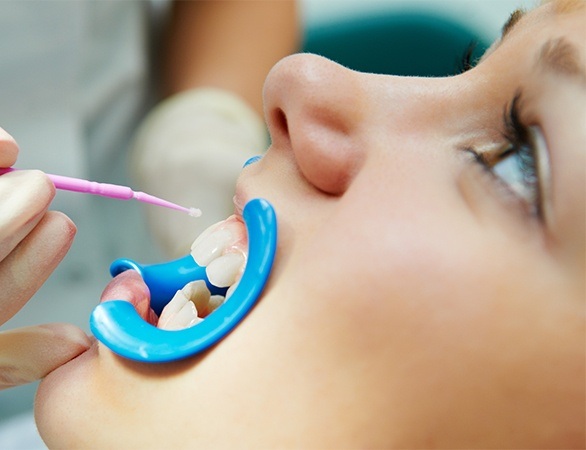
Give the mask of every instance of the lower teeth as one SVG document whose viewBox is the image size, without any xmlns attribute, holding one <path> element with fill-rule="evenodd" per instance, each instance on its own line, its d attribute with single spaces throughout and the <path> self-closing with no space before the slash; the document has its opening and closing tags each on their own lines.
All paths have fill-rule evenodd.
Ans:
<svg viewBox="0 0 586 450">
<path fill-rule="evenodd" d="M 206 267 L 206 274 L 210 283 L 220 288 L 229 287 L 226 298 L 230 296 L 238 282 L 246 265 L 247 245 L 246 233 L 243 221 L 234 215 L 224 221 L 211 226 L 198 237 L 192 246 L 192 255 L 197 264 Z M 162 329 L 178 329 L 190 327 L 198 323 L 214 311 L 225 301 L 225 297 L 220 295 L 211 295 L 205 281 L 197 280 L 189 283 L 176 293 L 172 300 L 167 304 L 161 313 L 157 326 Z M 186 303 L 192 303 L 192 307 Z"/>
</svg>

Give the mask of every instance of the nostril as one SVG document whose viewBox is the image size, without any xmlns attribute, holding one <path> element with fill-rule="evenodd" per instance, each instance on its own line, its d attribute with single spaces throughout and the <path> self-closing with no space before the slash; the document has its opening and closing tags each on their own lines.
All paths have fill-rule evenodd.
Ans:
<svg viewBox="0 0 586 450">
<path fill-rule="evenodd" d="M 274 122 L 275 124 L 278 128 L 284 135 L 288 136 L 289 132 L 288 131 L 288 127 L 287 118 L 284 112 L 281 108 L 277 108 L 274 113 Z"/>
</svg>

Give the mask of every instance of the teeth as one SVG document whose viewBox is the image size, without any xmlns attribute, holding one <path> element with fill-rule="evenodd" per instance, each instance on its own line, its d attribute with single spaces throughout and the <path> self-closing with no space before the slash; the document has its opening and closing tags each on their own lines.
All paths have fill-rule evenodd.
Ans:
<svg viewBox="0 0 586 450">
<path fill-rule="evenodd" d="M 194 303 L 198 312 L 199 317 L 205 317 L 215 310 L 224 300 L 224 296 L 217 295 L 211 296 L 210 292 L 207 287 L 205 282 L 202 280 L 198 280 L 189 283 L 182 289 L 183 291 L 190 301 Z"/>
<path fill-rule="evenodd" d="M 203 319 L 198 318 L 197 310 L 194 303 L 190 301 L 182 290 L 179 290 L 163 310 L 159 318 L 157 326 L 159 328 L 167 330 L 176 330 L 190 327 L 198 323 Z"/>
<path fill-rule="evenodd" d="M 197 264 L 206 268 L 207 277 L 212 284 L 219 287 L 229 287 L 226 298 L 232 294 L 243 272 L 246 263 L 247 249 L 247 239 L 244 225 L 241 219 L 233 216 L 222 222 L 213 225 L 206 230 L 196 239 L 191 248 L 191 254 Z M 226 299 L 220 295 L 211 295 L 204 280 L 198 280 L 189 283 L 176 293 L 172 300 L 165 306 L 159 318 L 157 327 L 167 330 L 174 330 L 186 328 L 197 324 L 221 305 Z"/>
<path fill-rule="evenodd" d="M 243 239 L 245 239 L 242 222 L 232 215 L 231 217 L 220 223 L 213 225 L 204 231 L 194 242 L 191 247 L 191 254 L 197 264 L 205 267 L 231 247 L 237 246 L 241 247 Z"/>
<path fill-rule="evenodd" d="M 220 295 L 211 295 L 204 280 L 197 280 L 187 284 L 186 286 L 177 292 L 173 298 L 165 307 L 160 315 L 157 327 L 166 330 L 176 330 L 190 327 L 200 322 L 208 315 L 220 306 L 226 299 Z"/>
<path fill-rule="evenodd" d="M 241 274 L 242 272 L 245 261 L 244 255 L 240 253 L 228 253 L 212 261 L 206 268 L 206 273 L 210 282 L 214 285 L 220 287 L 227 287 L 235 283 Z"/>
<path fill-rule="evenodd" d="M 231 296 L 237 287 L 239 283 L 239 281 L 237 281 L 237 282 L 230 286 L 226 292 L 226 300 L 231 297 Z"/>
<path fill-rule="evenodd" d="M 196 239 L 191 248 L 191 254 L 198 265 L 206 267 L 206 273 L 210 282 L 214 285 L 220 287 L 227 287 L 234 284 L 241 276 L 246 262 L 247 248 L 247 239 L 244 224 L 237 216 L 232 216 L 224 221 L 211 226 Z"/>
<path fill-rule="evenodd" d="M 224 303 L 225 299 L 223 296 L 219 295 L 214 295 L 210 297 L 209 306 L 209 313 L 213 312 L 216 309 L 222 304 Z"/>
<path fill-rule="evenodd" d="M 203 240 L 198 243 L 193 245 L 191 254 L 198 265 L 202 266 L 206 266 L 225 251 L 230 245 L 234 238 L 230 230 L 228 229 L 219 229 L 210 234 L 208 238 Z"/>
</svg>

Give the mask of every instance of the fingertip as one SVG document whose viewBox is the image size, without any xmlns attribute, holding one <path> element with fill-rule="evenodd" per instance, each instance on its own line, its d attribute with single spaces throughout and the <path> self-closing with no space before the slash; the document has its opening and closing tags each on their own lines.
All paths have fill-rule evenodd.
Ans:
<svg viewBox="0 0 586 450">
<path fill-rule="evenodd" d="M 38 325 L 14 329 L 0 333 L 0 348 L 2 348 L 2 365 L 11 369 L 3 373 L 0 369 L 0 388 L 15 386 L 32 382 L 45 377 L 54 370 L 75 358 L 90 348 L 93 342 L 81 329 L 71 324 L 59 323 Z"/>
<path fill-rule="evenodd" d="M 49 177 L 43 172 L 39 170 L 15 170 L 0 176 L 0 185 L 2 198 L 5 200 L 2 205 L 8 211 L 24 217 L 28 215 L 31 217 L 44 212 L 49 206 L 55 195 L 55 186 Z"/>
<path fill-rule="evenodd" d="M 39 325 L 39 327 L 44 328 L 51 332 L 52 338 L 67 346 L 69 350 L 65 353 L 72 355 L 73 358 L 83 351 L 89 348 L 92 344 L 92 339 L 80 328 L 72 324 L 66 323 L 51 323 L 43 325 Z"/>
<path fill-rule="evenodd" d="M 0 126 L 0 167 L 11 167 L 16 161 L 19 152 L 18 145 L 13 137 L 2 128 Z"/>
<path fill-rule="evenodd" d="M 32 225 L 32 230 L 28 227 L 21 227 L 16 235 L 6 239 L 0 249 L 0 285 L 3 291 L 0 297 L 0 324 L 9 319 L 30 299 L 64 258 L 72 244 L 76 229 L 72 221 L 62 213 L 51 211 L 44 214 L 40 220 Z"/>
<path fill-rule="evenodd" d="M 27 177 L 27 182 L 33 191 L 39 193 L 42 200 L 46 205 L 48 207 L 55 195 L 56 191 L 55 185 L 47 175 L 43 171 L 35 169 L 30 170 L 18 171 Z"/>
<path fill-rule="evenodd" d="M 73 221 L 64 213 L 59 211 L 55 211 L 51 210 L 53 211 L 48 211 L 46 215 L 50 218 L 48 219 L 55 221 L 62 232 L 66 237 L 73 239 L 77 232 L 77 227 Z"/>
<path fill-rule="evenodd" d="M 48 245 L 47 250 L 48 254 L 53 254 L 56 261 L 61 261 L 70 248 L 77 232 L 77 228 L 73 221 L 68 216 L 61 212 L 57 211 L 47 211 L 41 222 L 44 228 L 44 232 L 45 236 L 51 236 L 53 243 Z"/>
</svg>

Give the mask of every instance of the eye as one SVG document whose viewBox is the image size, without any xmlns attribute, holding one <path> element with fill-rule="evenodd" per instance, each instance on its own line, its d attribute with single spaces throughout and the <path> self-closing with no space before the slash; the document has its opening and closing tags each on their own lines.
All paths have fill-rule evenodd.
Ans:
<svg viewBox="0 0 586 450">
<path fill-rule="evenodd" d="M 504 186 L 508 192 L 526 204 L 530 213 L 543 220 L 543 178 L 549 173 L 546 143 L 538 126 L 526 126 L 521 119 L 519 108 L 520 95 L 516 95 L 510 107 L 506 112 L 504 118 L 504 138 L 506 143 L 499 151 L 487 153 L 475 153 L 475 158 L 490 174 L 500 185 Z"/>
<path fill-rule="evenodd" d="M 536 127 L 532 127 L 527 130 L 527 135 L 531 136 L 529 142 L 514 142 L 509 144 L 492 165 L 492 172 L 516 195 L 532 207 L 532 211 L 537 211 L 539 206 L 540 198 L 539 179 L 537 173 L 537 169 L 535 143 L 536 139 L 532 139 L 538 131 Z"/>
</svg>

